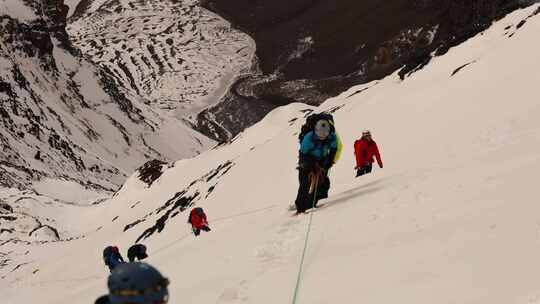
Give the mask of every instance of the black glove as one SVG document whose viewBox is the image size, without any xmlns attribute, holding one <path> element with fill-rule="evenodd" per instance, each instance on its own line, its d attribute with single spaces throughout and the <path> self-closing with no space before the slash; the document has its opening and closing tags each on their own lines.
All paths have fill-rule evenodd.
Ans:
<svg viewBox="0 0 540 304">
<path fill-rule="evenodd" d="M 326 170 L 324 171 L 328 171 L 333 165 L 333 159 L 328 159 L 325 163 L 323 167 Z"/>
<path fill-rule="evenodd" d="M 323 166 L 326 170 L 327 171 L 333 166 L 335 157 L 337 152 L 337 150 L 335 149 L 331 149 L 329 154 L 327 158 L 326 159 L 324 166 Z"/>
<path fill-rule="evenodd" d="M 313 156 L 309 155 L 300 154 L 299 166 L 303 169 L 308 171 L 312 172 L 315 170 L 317 163 L 317 161 Z"/>
</svg>

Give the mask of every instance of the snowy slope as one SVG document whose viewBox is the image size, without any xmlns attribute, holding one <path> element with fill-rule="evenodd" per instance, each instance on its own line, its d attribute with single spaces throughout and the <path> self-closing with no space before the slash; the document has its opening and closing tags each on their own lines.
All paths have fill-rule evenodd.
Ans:
<svg viewBox="0 0 540 304">
<path fill-rule="evenodd" d="M 540 210 L 536 201 L 536 177 L 540 167 L 540 110 L 536 85 L 540 77 L 539 6 L 535 5 L 511 14 L 480 35 L 452 49 L 403 81 L 395 74 L 380 81 L 352 88 L 315 110 L 334 110 L 337 127 L 345 145 L 342 158 L 332 171 L 332 190 L 324 208 L 313 213 L 313 223 L 298 303 L 540 303 L 538 263 Z M 291 303 L 308 216 L 292 217 L 288 207 L 296 195 L 297 132 L 309 107 L 301 104 L 292 104 L 275 110 L 259 123 L 241 134 L 230 144 L 208 151 L 192 159 L 169 164 L 153 164 L 130 178 L 109 202 L 88 207 L 84 217 L 77 220 L 80 231 L 98 230 L 82 239 L 37 246 L 10 243 L 1 246 L 0 289 L 4 303 L 90 303 L 105 291 L 107 272 L 101 261 L 101 249 L 106 245 L 118 243 L 124 250 L 142 235 L 151 255 L 148 260 L 171 279 L 171 303 Z M 365 128 L 370 128 L 381 149 L 385 168 L 361 179 L 354 179 L 352 144 Z M 213 231 L 196 239 L 189 233 L 184 210 L 190 203 L 206 208 Z"/>
<path fill-rule="evenodd" d="M 64 0 L 64 4 L 68 6 L 69 7 L 68 16 L 68 17 L 72 16 L 75 10 L 79 4 L 82 0 Z"/>
<path fill-rule="evenodd" d="M 221 96 L 239 73 L 250 66 L 254 50 L 254 44 L 250 37 L 232 28 L 230 24 L 218 16 L 198 6 L 198 0 L 167 1 L 157 0 L 134 0 L 124 1 L 97 0 L 88 2 L 85 12 L 73 18 L 68 30 L 76 46 L 94 62 L 105 68 L 113 75 L 115 80 L 126 92 L 140 96 L 153 107 L 166 110 L 180 118 L 197 113 L 206 107 L 217 102 Z"/>
<path fill-rule="evenodd" d="M 0 12 L 22 21 L 33 21 L 39 18 L 38 17 L 33 10 L 33 9 L 26 5 L 22 1 L 2 0 L 0 2 Z"/>
</svg>

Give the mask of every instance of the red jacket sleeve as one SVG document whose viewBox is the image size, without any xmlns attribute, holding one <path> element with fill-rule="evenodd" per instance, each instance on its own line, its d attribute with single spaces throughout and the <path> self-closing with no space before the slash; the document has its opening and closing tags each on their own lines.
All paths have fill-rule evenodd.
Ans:
<svg viewBox="0 0 540 304">
<path fill-rule="evenodd" d="M 383 165 L 379 151 L 377 144 L 375 143 L 374 145 L 375 155 L 377 162 L 379 166 L 380 167 L 381 167 L 382 169 Z"/>
<path fill-rule="evenodd" d="M 359 140 L 356 140 L 354 144 L 354 151 L 356 162 L 356 166 L 360 166 L 361 161 L 360 156 L 361 155 L 360 148 L 360 144 L 361 144 Z"/>
<path fill-rule="evenodd" d="M 202 223 L 204 226 L 208 226 L 208 223 L 207 218 L 205 214 L 203 214 L 202 219 Z"/>
</svg>

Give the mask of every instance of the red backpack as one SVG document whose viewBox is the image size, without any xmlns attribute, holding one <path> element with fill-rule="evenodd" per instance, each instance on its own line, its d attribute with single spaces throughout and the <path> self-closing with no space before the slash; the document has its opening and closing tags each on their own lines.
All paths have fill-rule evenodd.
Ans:
<svg viewBox="0 0 540 304">
<path fill-rule="evenodd" d="M 188 220 L 188 224 L 189 223 L 196 228 L 199 228 L 207 225 L 207 219 L 206 214 L 205 214 L 203 209 L 199 207 L 195 207 L 197 208 L 192 209 L 189 216 Z"/>
</svg>

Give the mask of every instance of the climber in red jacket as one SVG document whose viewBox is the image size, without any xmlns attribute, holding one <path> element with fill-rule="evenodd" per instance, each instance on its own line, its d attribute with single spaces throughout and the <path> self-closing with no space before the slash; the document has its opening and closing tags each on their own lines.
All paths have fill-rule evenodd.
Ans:
<svg viewBox="0 0 540 304">
<path fill-rule="evenodd" d="M 192 209 L 189 216 L 188 221 L 192 226 L 192 229 L 196 237 L 197 236 L 199 235 L 201 230 L 208 232 L 211 230 L 209 227 L 207 220 L 206 214 L 204 212 L 202 208 L 198 207 Z"/>
<path fill-rule="evenodd" d="M 383 168 L 383 164 L 380 155 L 378 147 L 375 141 L 372 139 L 370 131 L 365 130 L 362 134 L 361 139 L 357 140 L 354 145 L 356 161 L 356 168 L 357 172 L 356 177 L 372 172 L 372 165 L 374 161 L 374 155 L 380 168 Z"/>
</svg>

